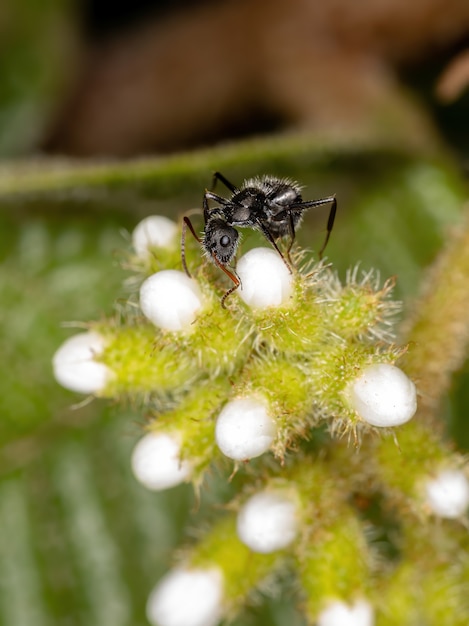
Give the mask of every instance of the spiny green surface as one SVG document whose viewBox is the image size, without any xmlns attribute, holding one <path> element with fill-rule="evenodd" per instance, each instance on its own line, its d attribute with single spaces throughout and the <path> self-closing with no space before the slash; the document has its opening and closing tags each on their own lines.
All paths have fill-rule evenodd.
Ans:
<svg viewBox="0 0 469 626">
<path fill-rule="evenodd" d="M 120 411 L 100 400 L 72 411 L 71 405 L 82 399 L 61 389 L 53 380 L 50 363 L 53 352 L 73 330 L 61 328 L 62 322 L 96 319 L 112 312 L 112 303 L 119 291 L 126 300 L 115 251 L 127 247 L 119 230 L 132 227 L 144 213 L 178 211 L 197 205 L 215 167 L 236 180 L 260 172 L 283 173 L 309 184 L 308 196 L 337 192 L 340 201 L 337 221 L 327 254 L 341 272 L 361 259 L 364 267 L 380 267 L 384 276 L 397 275 L 398 295 L 413 296 L 423 268 L 439 249 L 446 227 L 456 222 L 466 190 L 450 167 L 386 155 L 316 153 L 296 148 L 277 153 L 273 150 L 222 156 L 221 150 L 197 162 L 190 157 L 146 164 L 142 183 L 144 165 L 119 166 L 119 173 L 104 176 L 99 168 L 66 168 L 66 176 L 46 163 L 38 170 L 11 166 L 7 175 L 3 169 L 3 197 L 0 216 L 1 294 L 0 327 L 3 364 L 0 386 L 0 625 L 5 626 L 102 626 L 107 624 L 137 626 L 146 624 L 144 609 L 148 592 L 170 564 L 172 548 L 190 537 L 184 529 L 194 500 L 186 486 L 155 495 L 146 491 L 130 476 L 129 455 L 145 424 L 145 417 L 133 407 Z M 294 601 L 276 599 L 244 614 L 236 623 L 242 625 L 304 624 L 295 608 L 295 586 L 289 588 Z M 316 214 L 315 229 L 310 231 L 313 216 L 309 216 L 299 235 L 300 241 L 316 249 L 322 240 L 325 216 Z M 226 499 L 226 475 L 211 481 L 203 493 L 204 503 Z M 463 393 L 453 398 L 454 420 L 462 424 L 468 406 Z M 210 513 L 201 509 L 191 524 L 203 528 Z"/>
</svg>

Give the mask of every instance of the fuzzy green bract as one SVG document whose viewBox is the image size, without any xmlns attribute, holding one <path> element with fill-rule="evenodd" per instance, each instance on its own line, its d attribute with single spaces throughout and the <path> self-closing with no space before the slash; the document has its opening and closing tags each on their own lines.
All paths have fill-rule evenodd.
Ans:
<svg viewBox="0 0 469 626">
<path fill-rule="evenodd" d="M 177 250 L 155 248 L 143 260 L 132 256 L 127 264 L 133 274 L 128 302 L 116 317 L 88 325 L 103 337 L 106 348 L 97 358 L 113 372 L 113 377 L 98 395 L 142 408 L 148 432 L 170 435 L 179 445 L 179 462 L 188 462 L 191 469 L 189 477 L 201 499 L 207 471 L 214 467 L 229 474 L 248 472 L 242 488 L 230 508 L 194 546 L 180 556 L 180 564 L 189 572 L 215 568 L 223 573 L 223 601 L 218 609 L 228 618 L 238 613 L 256 589 L 267 590 L 272 580 L 286 568 L 295 568 L 304 596 L 303 612 L 311 625 L 327 610 L 363 611 L 363 615 L 381 615 L 380 594 L 403 593 L 403 602 L 408 602 L 409 589 L 398 587 L 404 568 L 378 568 L 381 547 L 370 534 L 369 510 L 374 510 L 376 533 L 390 533 L 393 506 L 407 510 L 399 528 L 403 539 L 394 545 L 402 561 L 411 560 L 405 575 L 410 579 L 431 585 L 431 573 L 413 559 L 405 537 L 413 534 L 414 516 L 431 516 L 420 486 L 432 463 L 440 463 L 447 453 L 432 433 L 413 421 L 398 429 L 372 427 L 355 409 L 350 388 L 361 373 L 374 364 L 398 365 L 409 347 L 395 344 L 395 322 L 401 304 L 392 299 L 393 280 L 381 281 L 377 272 L 361 270 L 358 266 L 347 272 L 343 284 L 331 264 L 307 259 L 299 248 L 293 254 L 292 295 L 279 306 L 250 308 L 234 292 L 227 301 L 227 308 L 221 307 L 221 298 L 227 289 L 226 278 L 209 262 L 196 262 L 197 246 L 188 246 L 193 276 L 201 292 L 202 305 L 193 322 L 179 332 L 161 329 L 150 323 L 138 308 L 138 287 L 148 276 L 163 269 L 179 269 Z M 254 554 L 237 536 L 235 518 L 238 507 L 259 490 L 282 494 L 294 503 L 299 529 L 291 546 L 268 554 Z M 237 398 L 255 398 L 264 403 L 277 433 L 267 453 L 247 466 L 227 460 L 215 443 L 215 429 L 218 415 L 228 403 Z M 424 461 L 415 456 L 414 443 L 430 452 Z M 380 618 L 386 623 L 386 610 Z M 451 539 L 455 547 L 460 538 Z"/>
</svg>

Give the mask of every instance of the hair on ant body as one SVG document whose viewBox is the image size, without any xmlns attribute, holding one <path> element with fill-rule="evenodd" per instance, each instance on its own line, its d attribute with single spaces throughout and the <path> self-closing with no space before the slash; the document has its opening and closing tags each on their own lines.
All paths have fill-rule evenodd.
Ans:
<svg viewBox="0 0 469 626">
<path fill-rule="evenodd" d="M 203 199 L 204 232 L 201 238 L 197 235 L 188 216 L 183 217 L 181 244 L 181 257 L 185 272 L 190 277 L 185 256 L 185 240 L 187 227 L 201 245 L 206 256 L 230 278 L 234 284 L 222 297 L 221 304 L 225 308 L 225 299 L 240 286 L 240 280 L 234 269 L 227 267 L 235 257 L 239 242 L 239 234 L 235 227 L 250 228 L 260 231 L 276 250 L 292 274 L 290 253 L 295 239 L 296 231 L 306 210 L 310 208 L 327 204 L 331 205 L 327 225 L 326 237 L 319 254 L 321 258 L 330 236 L 334 223 L 337 205 L 335 195 L 311 201 L 303 201 L 300 186 L 296 182 L 267 175 L 245 180 L 239 189 L 220 173 L 215 171 L 213 178 L 212 191 L 205 191 Z M 228 199 L 216 194 L 213 190 L 218 180 L 230 190 L 231 195 Z M 285 257 L 277 245 L 277 240 L 284 237 L 291 237 Z M 209 201 L 215 202 L 217 206 L 210 208 Z"/>
</svg>

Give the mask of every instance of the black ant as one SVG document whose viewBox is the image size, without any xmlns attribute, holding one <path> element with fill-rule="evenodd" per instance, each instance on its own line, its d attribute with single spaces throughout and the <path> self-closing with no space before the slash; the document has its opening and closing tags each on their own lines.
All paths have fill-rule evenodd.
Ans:
<svg viewBox="0 0 469 626">
<path fill-rule="evenodd" d="M 313 201 L 303 201 L 300 186 L 292 181 L 271 176 L 263 176 L 246 180 L 239 188 L 230 182 L 220 172 L 214 172 L 212 190 L 218 180 L 232 192 L 229 200 L 211 191 L 206 191 L 203 198 L 204 232 L 202 238 L 197 235 L 189 218 L 184 216 L 181 240 L 181 256 L 184 269 L 187 275 L 191 276 L 187 266 L 185 255 L 185 246 L 186 228 L 188 227 L 194 237 L 202 246 L 206 255 L 216 265 L 233 281 L 234 286 L 223 295 L 221 302 L 223 309 L 226 298 L 240 286 L 240 280 L 234 269 L 226 267 L 235 256 L 239 242 L 239 233 L 233 226 L 252 228 L 260 231 L 276 250 L 292 274 L 290 253 L 295 239 L 295 229 L 299 224 L 305 210 L 325 204 L 331 204 L 327 225 L 327 234 L 319 255 L 321 259 L 329 239 L 334 223 L 337 205 L 335 195 Z M 286 254 L 288 262 L 277 245 L 276 240 L 287 236 L 291 237 Z M 216 202 L 218 206 L 209 209 L 209 200 Z"/>
</svg>

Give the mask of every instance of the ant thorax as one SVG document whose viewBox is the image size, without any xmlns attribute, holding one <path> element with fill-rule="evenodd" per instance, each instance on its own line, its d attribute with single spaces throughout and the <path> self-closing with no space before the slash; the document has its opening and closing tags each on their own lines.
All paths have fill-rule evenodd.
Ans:
<svg viewBox="0 0 469 626">
<path fill-rule="evenodd" d="M 269 226 L 272 235 L 275 239 L 289 233 L 285 223 L 286 219 L 292 219 L 294 225 L 298 224 L 302 211 L 295 211 L 294 206 L 302 202 L 300 186 L 289 180 L 266 176 L 267 177 L 248 179 L 242 186 L 239 191 L 235 191 L 224 208 L 225 218 L 230 224 L 254 228 L 258 228 L 259 221 Z"/>
<path fill-rule="evenodd" d="M 291 192 L 286 203 L 297 202 L 296 198 L 301 196 L 302 186 L 288 178 L 280 178 L 266 175 L 268 176 L 255 177 L 245 180 L 240 189 L 241 190 L 251 189 L 254 192 L 262 192 L 268 199 L 279 194 L 281 195 L 283 191 Z"/>
</svg>

